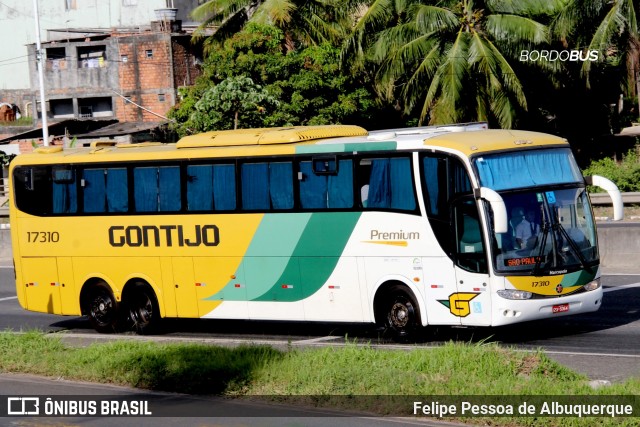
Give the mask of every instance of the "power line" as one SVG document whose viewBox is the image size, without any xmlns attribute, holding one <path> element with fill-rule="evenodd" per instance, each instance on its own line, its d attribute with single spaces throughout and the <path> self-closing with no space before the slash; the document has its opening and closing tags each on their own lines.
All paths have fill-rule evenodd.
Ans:
<svg viewBox="0 0 640 427">
<path fill-rule="evenodd" d="M 175 120 L 169 118 L 161 115 L 151 110 L 136 103 L 124 95 L 112 89 L 109 89 L 115 94 L 123 99 L 127 102 L 132 104 L 141 109 L 151 114 L 164 119 L 171 122 L 175 122 Z"/>
<path fill-rule="evenodd" d="M 28 54 L 26 55 L 19 56 L 17 57 L 11 58 L 0 60 L 0 63 L 5 62 L 12 61 L 18 59 L 24 58 L 26 57 L 33 56 L 35 55 Z"/>
</svg>

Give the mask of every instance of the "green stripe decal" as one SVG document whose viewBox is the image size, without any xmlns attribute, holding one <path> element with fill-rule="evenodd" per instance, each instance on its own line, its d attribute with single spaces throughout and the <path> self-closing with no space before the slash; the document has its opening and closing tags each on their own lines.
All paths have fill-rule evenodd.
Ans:
<svg viewBox="0 0 640 427">
<path fill-rule="evenodd" d="M 332 153 L 341 152 L 363 152 L 372 151 L 389 150 L 393 151 L 397 149 L 397 143 L 394 141 L 377 141 L 375 142 L 361 142 L 338 144 L 320 144 L 296 146 L 296 154 Z"/>
<path fill-rule="evenodd" d="M 584 270 L 567 274 L 562 278 L 561 284 L 564 288 L 568 288 L 577 287 L 583 286 L 593 280 L 594 280 L 595 276 L 596 267 L 592 267 L 592 272 L 590 273 Z"/>
<path fill-rule="evenodd" d="M 269 290 L 259 297 L 253 299 L 253 301 L 274 301 L 287 302 L 298 301 L 308 297 L 316 292 L 324 285 L 334 269 L 360 217 L 360 213 L 316 213 L 312 215 L 294 251 L 292 256 L 282 274 Z"/>
<path fill-rule="evenodd" d="M 319 290 L 333 272 L 361 214 L 357 212 L 349 212 L 334 213 L 294 214 L 266 214 L 260 224 L 236 273 L 237 278 L 228 282 L 221 291 L 205 299 L 212 300 L 241 301 L 239 300 L 292 302 L 306 298 Z M 246 299 L 239 296 L 237 292 L 230 292 L 238 281 L 246 283 Z"/>
<path fill-rule="evenodd" d="M 235 274 L 242 281 L 251 285 L 246 287 L 246 296 L 243 300 L 256 298 L 268 291 L 283 273 L 290 259 L 312 214 L 307 212 L 298 214 L 265 214 L 246 252 L 244 257 Z M 224 291 L 233 289 L 238 280 L 229 280 L 221 291 L 205 299 L 208 300 L 219 300 L 221 295 L 225 296 L 224 300 L 230 300 L 230 295 L 238 294 Z M 241 300 L 232 297 L 231 300 Z"/>
</svg>

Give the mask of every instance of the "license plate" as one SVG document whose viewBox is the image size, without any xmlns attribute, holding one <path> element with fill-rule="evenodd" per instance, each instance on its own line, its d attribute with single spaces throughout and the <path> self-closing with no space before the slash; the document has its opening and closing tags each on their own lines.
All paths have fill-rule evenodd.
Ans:
<svg viewBox="0 0 640 427">
<path fill-rule="evenodd" d="M 556 305 L 552 306 L 552 313 L 560 313 L 569 311 L 569 304 L 558 304 L 560 305 Z"/>
</svg>

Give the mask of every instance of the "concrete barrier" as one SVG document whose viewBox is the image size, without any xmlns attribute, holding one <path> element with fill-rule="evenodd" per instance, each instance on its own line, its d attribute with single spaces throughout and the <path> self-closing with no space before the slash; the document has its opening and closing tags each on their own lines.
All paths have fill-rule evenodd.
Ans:
<svg viewBox="0 0 640 427">
<path fill-rule="evenodd" d="M 12 259 L 11 238 L 10 233 L 10 229 L 4 227 L 8 226 L 8 224 L 0 224 L 0 226 L 5 226 L 2 228 L 0 228 L 0 265 L 11 264 Z"/>
<path fill-rule="evenodd" d="M 599 247 L 602 268 L 605 273 L 610 272 L 640 274 L 640 223 L 618 222 L 605 222 L 597 224 Z"/>
<path fill-rule="evenodd" d="M 607 222 L 597 223 L 601 263 L 604 273 L 636 273 L 640 274 L 640 222 L 636 223 L 623 222 L 619 223 Z M 12 257 L 10 229 L 0 229 L 0 264 L 10 264 Z"/>
</svg>

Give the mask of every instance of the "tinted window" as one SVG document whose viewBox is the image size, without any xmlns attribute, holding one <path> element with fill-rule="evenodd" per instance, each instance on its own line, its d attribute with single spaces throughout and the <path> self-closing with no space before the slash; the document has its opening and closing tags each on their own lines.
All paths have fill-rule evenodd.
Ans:
<svg viewBox="0 0 640 427">
<path fill-rule="evenodd" d="M 263 163 L 244 163 L 241 168 L 242 192 L 242 208 L 245 210 L 260 210 L 264 211 L 274 209 L 274 210 L 291 209 L 294 207 L 293 187 L 293 168 L 291 162 L 268 162 Z"/>
<path fill-rule="evenodd" d="M 392 158 L 379 158 L 363 159 L 360 163 L 360 175 L 364 177 L 364 183 L 361 189 L 362 205 L 368 209 L 394 209 L 412 211 L 416 209 L 411 163 L 410 157 L 394 157 Z"/>
<path fill-rule="evenodd" d="M 235 165 L 231 164 L 214 164 L 212 165 L 191 165 L 187 167 L 187 209 L 190 211 L 208 211 L 212 210 L 221 211 L 234 210 L 236 207 L 236 190 Z"/>
<path fill-rule="evenodd" d="M 127 170 L 124 168 L 97 168 L 83 170 L 83 202 L 84 212 L 89 213 L 118 212 L 127 212 L 128 208 L 128 189 Z"/>
<path fill-rule="evenodd" d="M 161 167 L 138 167 L 133 169 L 134 193 L 134 207 L 136 212 L 175 212 L 180 210 L 181 206 L 180 177 L 180 170 L 178 166 L 165 166 Z"/>
<path fill-rule="evenodd" d="M 300 199 L 300 204 L 303 209 L 333 209 L 350 208 L 354 206 L 353 186 L 353 161 L 349 159 L 338 161 L 336 171 L 336 161 L 333 160 L 322 163 L 326 167 L 320 168 L 318 162 L 314 165 L 314 161 L 301 161 L 299 165 L 302 179 L 299 181 Z M 327 174 L 325 170 L 333 171 Z"/>
</svg>

